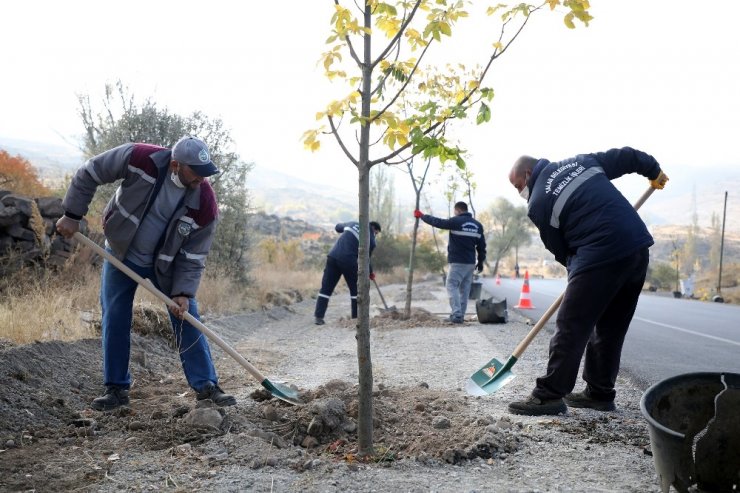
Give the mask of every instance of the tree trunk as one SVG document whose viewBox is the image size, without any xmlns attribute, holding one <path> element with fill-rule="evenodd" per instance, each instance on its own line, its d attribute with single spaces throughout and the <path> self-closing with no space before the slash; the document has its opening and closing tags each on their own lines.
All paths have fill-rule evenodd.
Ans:
<svg viewBox="0 0 740 493">
<path fill-rule="evenodd" d="M 359 405 L 358 414 L 358 456 L 373 456 L 373 405 L 372 398 L 373 378 L 370 345 L 369 312 L 369 194 L 370 169 L 369 162 L 370 128 L 366 122 L 361 125 L 358 171 L 359 185 L 359 211 L 360 237 L 358 255 L 358 321 L 356 337 L 359 375 L 358 381 L 359 385 L 358 396 Z M 361 99 L 362 103 L 361 114 L 366 118 L 370 116 L 372 71 L 371 60 L 371 35 L 364 34 Z M 364 23 L 366 27 L 371 28 L 371 12 L 369 4 L 365 4 Z"/>
</svg>

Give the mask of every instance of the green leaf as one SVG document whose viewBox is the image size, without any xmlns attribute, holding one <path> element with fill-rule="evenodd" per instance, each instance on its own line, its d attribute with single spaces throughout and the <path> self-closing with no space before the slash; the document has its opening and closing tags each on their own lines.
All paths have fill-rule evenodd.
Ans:
<svg viewBox="0 0 740 493">
<path fill-rule="evenodd" d="M 480 107 L 476 119 L 476 123 L 479 125 L 485 122 L 490 121 L 491 115 L 489 106 L 482 102 Z"/>
</svg>

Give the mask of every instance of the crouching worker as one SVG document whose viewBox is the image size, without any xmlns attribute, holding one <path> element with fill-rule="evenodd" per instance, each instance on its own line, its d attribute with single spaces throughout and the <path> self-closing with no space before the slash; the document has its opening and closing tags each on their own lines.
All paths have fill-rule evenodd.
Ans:
<svg viewBox="0 0 740 493">
<path fill-rule="evenodd" d="M 357 318 L 358 251 L 359 247 L 360 227 L 358 222 L 354 222 L 340 223 L 335 226 L 335 231 L 341 235 L 328 254 L 325 268 L 323 274 L 321 288 L 317 298 L 315 309 L 315 325 L 324 325 L 324 318 L 330 298 L 340 278 L 343 277 L 350 291 L 351 311 L 351 318 Z M 371 256 L 376 245 L 375 236 L 382 231 L 379 223 L 372 220 L 369 224 L 369 252 Z M 370 279 L 374 280 L 375 276 L 370 265 Z"/>
<path fill-rule="evenodd" d="M 182 365 L 188 384 L 196 392 L 198 400 L 210 399 L 218 406 L 235 405 L 235 398 L 224 393 L 220 387 L 206 338 L 182 317 L 186 311 L 199 320 L 196 294 L 217 223 L 218 207 L 213 189 L 205 178 L 220 172 L 212 161 L 206 143 L 192 137 L 183 137 L 170 149 L 152 145 L 131 143 L 114 148 L 92 158 L 76 172 L 63 201 L 65 213 L 56 224 L 57 232 L 70 239 L 79 229 L 79 221 L 87 214 L 89 205 L 99 185 L 123 180 L 104 210 L 103 227 L 108 251 L 143 278 L 151 280 L 157 288 L 170 297 L 179 306 L 168 309 Z M 91 406 L 94 410 L 107 411 L 129 404 L 128 394 L 131 383 L 129 369 L 132 310 L 137 283 L 106 260 L 103 265 L 101 285 L 103 371 L 105 394 L 92 401 Z"/>
</svg>

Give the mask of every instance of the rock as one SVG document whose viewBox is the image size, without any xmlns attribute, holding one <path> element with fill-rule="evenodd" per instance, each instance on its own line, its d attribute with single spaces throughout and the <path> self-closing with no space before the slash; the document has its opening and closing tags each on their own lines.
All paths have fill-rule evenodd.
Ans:
<svg viewBox="0 0 740 493">
<path fill-rule="evenodd" d="M 302 441 L 301 446 L 308 449 L 313 448 L 319 445 L 319 444 L 318 440 L 314 437 L 309 435 Z"/>
<path fill-rule="evenodd" d="M 273 432 L 270 432 L 258 429 L 254 429 L 249 431 L 247 435 L 259 438 L 265 441 L 278 448 L 286 448 L 286 444 L 280 436 Z"/>
<path fill-rule="evenodd" d="M 177 446 L 173 448 L 175 456 L 185 456 L 190 455 L 192 451 L 192 447 L 191 444 L 187 443 L 186 444 L 182 444 Z"/>
<path fill-rule="evenodd" d="M 217 409 L 209 408 L 198 408 L 189 412 L 183 417 L 183 421 L 194 428 L 205 428 L 218 430 L 223 420 L 223 417 Z"/>
<path fill-rule="evenodd" d="M 12 225 L 21 223 L 24 217 L 24 216 L 17 208 L 13 207 L 5 207 L 0 210 L 0 227 L 7 227 Z"/>
<path fill-rule="evenodd" d="M 435 429 L 446 429 L 450 428 L 451 424 L 449 419 L 447 417 L 441 416 L 436 416 L 433 420 L 432 424 Z"/>
<path fill-rule="evenodd" d="M 27 197 L 19 195 L 14 194 L 10 194 L 3 197 L 0 200 L 2 204 L 9 208 L 15 208 L 27 217 L 31 216 L 33 212 L 33 200 Z"/>
<path fill-rule="evenodd" d="M 4 446 L 9 449 L 11 448 L 15 448 L 16 446 L 15 441 L 11 439 L 10 439 L 5 442 Z"/>
<path fill-rule="evenodd" d="M 337 429 L 346 418 L 347 414 L 344 402 L 342 400 L 335 398 L 328 398 L 316 400 L 311 403 L 310 412 L 313 414 L 318 416 L 325 427 L 329 430 Z M 314 434 L 309 431 L 309 434 Z"/>
<path fill-rule="evenodd" d="M 148 428 L 148 426 L 144 423 L 140 421 L 132 421 L 132 422 L 128 424 L 128 429 L 131 431 L 135 431 L 144 430 Z"/>
<path fill-rule="evenodd" d="M 342 425 L 342 429 L 346 432 L 348 433 L 352 433 L 356 432 L 357 428 L 357 424 L 353 421 L 348 421 Z"/>
<path fill-rule="evenodd" d="M 271 405 L 266 405 L 262 410 L 264 418 L 270 421 L 279 421 L 279 415 L 278 411 L 275 407 Z"/>
<path fill-rule="evenodd" d="M 420 382 L 418 385 L 418 387 L 424 388 L 428 389 L 429 387 L 428 383 L 424 382 Z"/>
<path fill-rule="evenodd" d="M 426 408 L 426 406 L 422 403 L 417 403 L 414 408 L 415 410 L 419 412 L 423 412 Z"/>
<path fill-rule="evenodd" d="M 40 214 L 44 217 L 51 218 L 59 218 L 64 214 L 64 210 L 62 206 L 62 201 L 60 198 L 50 197 L 44 197 L 36 199 Z"/>
</svg>

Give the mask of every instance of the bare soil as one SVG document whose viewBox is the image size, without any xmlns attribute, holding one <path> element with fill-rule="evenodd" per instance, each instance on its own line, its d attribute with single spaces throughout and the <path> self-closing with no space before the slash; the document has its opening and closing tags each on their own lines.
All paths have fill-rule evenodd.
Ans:
<svg viewBox="0 0 740 493">
<path fill-rule="evenodd" d="M 447 311 L 444 289 L 438 282 L 419 283 L 411 320 L 400 320 L 395 312 L 383 312 L 379 297 L 371 314 L 374 381 L 374 455 L 371 459 L 357 457 L 357 363 L 354 321 L 346 319 L 350 300 L 334 296 L 324 326 L 312 325 L 313 299 L 267 311 L 204 321 L 272 380 L 297 386 L 306 405 L 292 406 L 273 398 L 238 364 L 212 344 L 222 388 L 238 397 L 238 405 L 220 410 L 196 405 L 168 336 L 166 317 L 141 309 L 132 339 L 132 385 L 130 406 L 108 413 L 93 412 L 87 405 L 101 390 L 101 350 L 97 338 L 70 343 L 46 342 L 17 347 L 6 341 L 0 342 L 0 491 L 489 491 L 525 492 L 534 491 L 660 491 L 650 452 L 647 426 L 639 411 L 640 390 L 625 377 L 618 380 L 617 412 L 572 409 L 564 416 L 530 417 L 510 415 L 505 408 L 509 401 L 526 397 L 546 364 L 548 335 L 545 329 L 515 366 L 516 379 L 490 397 L 471 397 L 463 390 L 466 379 L 493 356 L 505 359 L 530 328 L 525 314 L 511 311 L 508 324 L 484 325 L 475 322 L 473 301 L 465 325 L 449 325 L 442 321 Z M 387 303 L 403 309 L 402 286 L 383 287 Z"/>
</svg>

